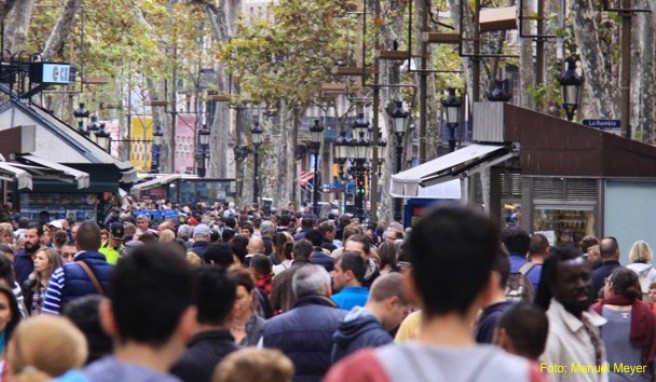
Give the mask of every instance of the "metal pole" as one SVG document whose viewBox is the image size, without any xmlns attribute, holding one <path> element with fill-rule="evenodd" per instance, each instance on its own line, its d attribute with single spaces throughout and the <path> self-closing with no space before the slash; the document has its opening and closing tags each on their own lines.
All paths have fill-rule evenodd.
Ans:
<svg viewBox="0 0 656 382">
<path fill-rule="evenodd" d="M 544 22 L 543 18 L 544 12 L 544 0 L 537 0 L 537 33 L 538 37 L 536 39 L 536 84 L 537 86 L 541 85 L 544 81 L 544 44 L 545 42 L 543 37 L 544 33 Z"/>
<path fill-rule="evenodd" d="M 313 207 L 314 213 L 318 218 L 319 214 L 319 208 L 318 203 L 319 193 L 318 186 L 319 188 L 318 175 L 318 163 L 319 157 L 320 143 L 315 143 L 314 162 L 314 166 L 313 189 Z"/>
<path fill-rule="evenodd" d="M 364 161 L 357 158 L 355 166 L 356 187 L 355 204 L 355 215 L 360 219 L 361 223 L 364 221 L 365 214 L 364 211 L 364 188 L 365 180 Z"/>
<path fill-rule="evenodd" d="M 259 174 L 259 163 L 258 165 L 259 154 L 258 149 L 259 151 L 259 145 L 254 145 L 254 152 L 253 150 L 254 158 L 254 172 L 253 185 L 254 189 L 253 198 L 253 203 L 258 203 L 259 197 L 259 186 L 258 182 Z"/>
<path fill-rule="evenodd" d="M 398 174 L 402 171 L 402 165 L 403 143 L 403 134 L 397 134 L 396 160 L 396 170 Z M 402 217 L 402 198 L 394 198 L 394 220 L 401 223 Z"/>
<path fill-rule="evenodd" d="M 622 134 L 626 139 L 631 139 L 630 114 L 630 84 L 631 52 L 631 21 L 632 15 L 628 12 L 624 12 L 622 15 L 622 48 L 621 71 L 621 126 Z M 629 9 L 631 5 L 630 0 L 623 0 L 623 5 L 625 9 Z"/>
<path fill-rule="evenodd" d="M 421 61 L 420 84 L 420 121 L 419 144 L 419 159 L 420 163 L 426 163 L 426 152 L 427 112 L 427 59 L 428 51 L 427 44 L 422 37 L 421 50 Z M 428 10 L 431 4 L 428 0 L 424 0 L 422 12 L 422 24 L 421 35 L 427 31 L 428 25 Z"/>
<path fill-rule="evenodd" d="M 174 43 L 173 51 L 174 59 L 173 74 L 172 79 L 173 83 L 172 90 L 172 125 L 170 141 L 170 159 L 171 167 L 170 169 L 171 173 L 176 173 L 175 166 L 176 137 L 177 111 L 177 39 Z"/>
<path fill-rule="evenodd" d="M 474 50 L 474 54 L 472 58 L 473 62 L 472 64 L 473 72 L 473 102 L 477 102 L 480 101 L 480 76 L 481 64 L 479 55 L 480 53 L 480 12 L 481 4 L 480 0 L 475 0 L 474 17 L 474 27 L 473 25 L 474 33 L 473 40 Z M 461 15 L 462 18 L 466 15 Z"/>
<path fill-rule="evenodd" d="M 457 124 L 453 123 L 449 123 L 448 126 L 450 132 L 449 147 L 450 152 L 454 152 L 456 147 L 455 130 L 457 126 Z"/>
</svg>

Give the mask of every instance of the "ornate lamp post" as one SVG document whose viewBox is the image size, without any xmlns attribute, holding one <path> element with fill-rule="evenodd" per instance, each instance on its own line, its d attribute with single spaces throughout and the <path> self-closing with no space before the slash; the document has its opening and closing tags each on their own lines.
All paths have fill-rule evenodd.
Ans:
<svg viewBox="0 0 656 382">
<path fill-rule="evenodd" d="M 262 143 L 263 139 L 263 130 L 260 126 L 259 122 L 256 121 L 251 131 L 253 148 L 254 160 L 254 184 L 253 203 L 258 203 L 259 199 L 259 162 L 258 164 L 259 156 L 259 149 Z"/>
<path fill-rule="evenodd" d="M 83 103 L 79 103 L 79 107 L 75 110 L 73 114 L 78 124 L 78 130 L 81 134 L 86 135 L 88 134 L 87 129 L 85 124 L 85 120 L 88 118 L 90 114 L 88 110 L 85 109 L 85 104 Z"/>
<path fill-rule="evenodd" d="M 109 152 L 111 145 L 111 137 L 110 133 L 106 130 L 106 125 L 103 123 L 101 123 L 99 128 L 95 134 L 97 144 L 104 150 L 108 152 Z"/>
<path fill-rule="evenodd" d="M 318 169 L 319 156 L 320 152 L 321 145 L 323 138 L 324 127 L 320 125 L 319 120 L 315 120 L 313 126 L 310 127 L 311 136 L 312 138 L 311 145 L 313 150 L 314 160 L 313 192 L 313 210 L 315 215 L 319 217 L 319 208 L 318 204 L 319 194 Z"/>
<path fill-rule="evenodd" d="M 406 121 L 409 116 L 409 112 L 403 109 L 403 101 L 396 101 L 394 106 L 388 110 L 389 114 L 393 121 L 394 132 L 397 139 L 396 152 L 396 169 L 397 173 L 402 171 L 403 141 L 406 130 Z M 396 197 L 394 205 L 394 220 L 401 221 L 402 217 L 402 200 Z"/>
<path fill-rule="evenodd" d="M 163 142 L 163 131 L 160 125 L 156 125 L 153 134 L 152 160 L 151 163 L 151 173 L 159 173 L 159 157 L 161 146 Z"/>
<path fill-rule="evenodd" d="M 450 152 L 455 151 L 456 144 L 455 133 L 457 126 L 458 128 L 459 120 L 460 109 L 462 105 L 462 101 L 457 97 L 455 89 L 451 88 L 448 90 L 449 94 L 447 98 L 442 101 L 443 106 L 446 111 L 447 126 L 449 129 L 449 146 Z"/>
<path fill-rule="evenodd" d="M 567 69 L 562 74 L 559 81 L 561 86 L 562 94 L 562 106 L 566 113 L 568 121 L 572 121 L 574 117 L 575 112 L 578 108 L 579 104 L 581 86 L 583 82 L 582 78 L 576 71 L 576 60 L 572 57 L 570 57 L 566 60 L 567 64 Z"/>
<path fill-rule="evenodd" d="M 359 221 L 364 221 L 366 214 L 364 204 L 365 191 L 366 163 L 369 158 L 370 145 L 370 141 L 367 135 L 369 126 L 369 122 L 364 119 L 364 114 L 359 114 L 356 120 L 352 125 L 353 130 L 356 138 L 350 147 L 352 151 L 350 157 L 355 161 L 354 175 L 356 182 L 355 209 L 355 216 L 361 219 Z"/>
<path fill-rule="evenodd" d="M 206 124 L 202 128 L 199 132 L 200 154 L 201 161 L 198 167 L 198 173 L 199 177 L 204 178 L 206 175 L 206 157 L 208 149 L 209 143 L 210 131 Z"/>
<path fill-rule="evenodd" d="M 100 123 L 98 122 L 98 118 L 95 114 L 90 117 L 91 122 L 87 129 L 88 134 L 89 138 L 97 143 L 98 143 L 98 139 L 97 134 L 100 131 L 101 127 Z"/>
</svg>

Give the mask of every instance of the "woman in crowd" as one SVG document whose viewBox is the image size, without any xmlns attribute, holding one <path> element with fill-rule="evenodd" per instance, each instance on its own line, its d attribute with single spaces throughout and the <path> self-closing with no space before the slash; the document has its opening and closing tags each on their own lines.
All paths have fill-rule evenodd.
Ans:
<svg viewBox="0 0 656 382">
<path fill-rule="evenodd" d="M 18 304 L 15 296 L 11 289 L 2 286 L 0 289 L 0 379 L 6 380 L 7 372 L 9 368 L 5 361 L 7 345 L 12 338 L 12 336 L 21 319 L 21 314 L 18 309 Z"/>
<path fill-rule="evenodd" d="M 381 275 L 386 274 L 392 272 L 399 272 L 398 262 L 397 260 L 398 246 L 394 242 L 388 241 L 384 241 L 378 248 L 378 255 L 380 259 L 380 271 Z"/>
<path fill-rule="evenodd" d="M 166 229 L 161 232 L 159 239 L 159 242 L 165 243 L 175 241 L 176 237 L 175 233 L 171 230 L 170 229 Z"/>
<path fill-rule="evenodd" d="M 87 344 L 84 335 L 68 320 L 61 317 L 48 315 L 39 317 L 30 318 L 18 326 L 8 348 L 7 357 L 11 376 L 10 381 L 17 382 L 48 381 L 63 374 L 68 370 L 78 368 L 82 366 L 87 357 Z"/>
<path fill-rule="evenodd" d="M 247 348 L 229 354 L 218 366 L 215 371 L 213 378 L 213 382 L 260 382 L 264 381 L 273 382 L 292 382 L 294 374 L 294 366 L 290 359 L 278 350 L 272 349 L 265 349 Z"/>
<path fill-rule="evenodd" d="M 640 300 L 641 291 L 637 274 L 629 269 L 621 267 L 616 269 L 608 278 L 604 287 L 604 298 L 592 306 L 595 311 L 603 316 L 608 322 L 601 327 L 601 337 L 606 347 L 608 361 L 610 365 L 622 364 L 629 365 L 653 365 L 644 373 L 637 373 L 630 375 L 623 373 L 616 373 L 612 366 L 609 375 L 609 382 L 622 381 L 652 381 L 654 373 L 653 367 L 656 356 L 656 318 L 649 306 Z"/>
<path fill-rule="evenodd" d="M 631 262 L 627 267 L 638 274 L 644 301 L 647 301 L 647 297 L 649 292 L 649 285 L 656 281 L 656 271 L 651 263 L 653 259 L 653 253 L 648 243 L 642 240 L 639 240 L 634 243 L 629 252 L 629 258 Z"/>
<path fill-rule="evenodd" d="M 242 264 L 245 264 L 246 255 L 248 254 L 247 248 L 249 241 L 248 237 L 241 235 L 235 235 L 230 241 L 230 245 L 232 249 L 234 255 L 239 259 Z"/>
<path fill-rule="evenodd" d="M 273 248 L 274 255 L 277 260 L 278 264 L 273 266 L 272 270 L 274 275 L 276 275 L 291 266 L 291 251 L 293 247 L 294 241 L 293 237 L 289 233 L 285 232 L 279 232 L 274 235 L 272 240 Z"/>
<path fill-rule="evenodd" d="M 43 248 L 37 251 L 34 261 L 34 271 L 28 278 L 23 286 L 26 306 L 31 315 L 40 315 L 41 313 L 46 290 L 51 276 L 56 269 L 62 266 L 62 259 L 60 254 L 53 248 Z"/>
<path fill-rule="evenodd" d="M 236 300 L 233 308 L 230 332 L 239 346 L 256 346 L 262 334 L 265 320 L 257 315 L 254 308 L 256 298 L 255 283 L 250 272 L 240 267 L 233 267 L 230 272 L 237 285 Z"/>
</svg>

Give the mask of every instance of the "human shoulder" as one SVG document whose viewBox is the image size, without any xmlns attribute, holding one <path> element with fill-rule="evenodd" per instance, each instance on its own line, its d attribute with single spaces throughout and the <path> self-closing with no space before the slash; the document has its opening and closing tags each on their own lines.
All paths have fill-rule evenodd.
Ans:
<svg viewBox="0 0 656 382">
<path fill-rule="evenodd" d="M 323 382 L 340 382 L 344 381 L 355 382 L 393 382 L 381 364 L 376 355 L 374 349 L 364 349 L 344 359 L 331 368 Z"/>
</svg>

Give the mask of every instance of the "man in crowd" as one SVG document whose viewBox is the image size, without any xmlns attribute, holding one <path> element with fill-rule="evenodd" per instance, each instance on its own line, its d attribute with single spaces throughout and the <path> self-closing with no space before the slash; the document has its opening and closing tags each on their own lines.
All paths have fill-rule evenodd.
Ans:
<svg viewBox="0 0 656 382">
<path fill-rule="evenodd" d="M 177 233 L 178 239 L 180 239 L 184 245 L 186 250 L 188 251 L 192 248 L 192 243 L 191 239 L 193 232 L 193 230 L 191 226 L 186 224 L 183 224 L 178 227 Z"/>
<path fill-rule="evenodd" d="M 493 290 L 489 300 L 482 311 L 477 323 L 475 330 L 475 338 L 477 343 L 484 343 L 491 344 L 493 343 L 495 328 L 498 321 L 501 316 L 514 302 L 506 300 L 506 288 L 510 274 L 510 260 L 504 251 L 499 251 L 492 269 L 491 278 L 496 286 Z"/>
<path fill-rule="evenodd" d="M 600 336 L 598 328 L 606 323 L 606 319 L 589 310 L 593 285 L 590 266 L 573 247 L 561 247 L 553 250 L 545 263 L 542 283 L 547 283 L 548 288 L 541 288 L 536 299 L 536 304 L 546 310 L 549 321 L 549 331 L 546 348 L 540 359 L 546 365 L 584 365 L 592 367 L 600 367 L 606 363 L 606 356 L 603 342 Z M 550 373 L 551 380 L 559 382 L 599 382 L 608 380 L 607 374 L 591 371 L 576 373 Z"/>
<path fill-rule="evenodd" d="M 34 269 L 34 257 L 39 249 L 40 247 L 41 237 L 43 233 L 41 226 L 33 224 L 28 227 L 26 234 L 24 248 L 18 251 L 15 256 L 14 264 L 16 275 L 16 281 L 22 286 Z"/>
<path fill-rule="evenodd" d="M 363 281 L 363 286 L 369 288 L 375 280 L 380 274 L 380 270 L 373 258 L 373 255 L 371 251 L 371 242 L 368 236 L 361 234 L 355 234 L 350 236 L 346 240 L 343 251 L 355 252 L 360 254 L 366 262 L 366 269 Z"/>
<path fill-rule="evenodd" d="M 250 261 L 252 257 L 259 254 L 263 254 L 265 250 L 265 245 L 263 240 L 259 237 L 251 237 L 248 242 L 247 248 L 248 254 L 247 252 L 245 263 L 250 266 Z"/>
<path fill-rule="evenodd" d="M 503 242 L 510 256 L 510 273 L 519 272 L 520 268 L 527 262 L 526 257 L 530 244 L 530 237 L 526 231 L 518 229 L 511 229 L 503 231 Z"/>
<path fill-rule="evenodd" d="M 310 263 L 310 256 L 313 250 L 312 244 L 306 240 L 300 240 L 294 244 L 292 251 L 292 262 L 289 268 L 281 272 L 274 278 L 271 296 L 271 303 L 274 311 L 286 312 L 291 309 L 296 299 L 292 287 L 292 282 L 295 272 L 301 267 Z"/>
<path fill-rule="evenodd" d="M 331 284 L 330 275 L 323 267 L 316 265 L 305 265 L 297 270 L 294 274 L 292 283 L 294 292 L 297 297 L 296 303 L 290 311 L 271 318 L 265 324 L 261 341 L 263 347 L 279 349 L 293 361 L 296 370 L 295 381 L 320 381 L 331 365 L 330 358 L 333 341 L 332 337 L 345 315 L 330 299 L 331 291 Z"/>
<path fill-rule="evenodd" d="M 193 243 L 190 250 L 200 257 L 202 260 L 205 251 L 210 243 L 210 236 L 211 234 L 209 226 L 204 224 L 200 224 L 193 228 Z"/>
<path fill-rule="evenodd" d="M 602 263 L 599 267 L 595 269 L 592 275 L 594 287 L 593 292 L 595 297 L 598 296 L 599 292 L 604 286 L 606 278 L 617 268 L 621 266 L 619 261 L 620 255 L 619 245 L 615 237 L 603 237 L 600 243 L 600 251 Z"/>
<path fill-rule="evenodd" d="M 308 216 L 304 216 L 301 220 L 301 231 L 295 235 L 294 236 L 294 240 L 297 241 L 305 238 L 305 236 L 310 230 L 314 229 L 314 227 L 315 219 L 311 217 Z"/>
<path fill-rule="evenodd" d="M 321 223 L 318 228 L 319 231 L 322 235 L 323 240 L 322 241 L 321 247 L 328 250 L 330 252 L 334 251 L 337 247 L 334 242 L 335 242 L 335 238 L 336 230 L 334 223 L 328 220 Z"/>
<path fill-rule="evenodd" d="M 108 242 L 102 244 L 99 252 L 105 256 L 106 260 L 109 264 L 115 265 L 124 249 L 123 241 L 124 239 L 124 228 L 123 223 L 119 221 L 116 221 L 111 223 L 110 222 Z"/>
<path fill-rule="evenodd" d="M 400 325 L 409 312 L 410 304 L 403 287 L 403 276 L 398 273 L 391 273 L 380 277 L 373 284 L 369 298 L 364 308 L 356 307 L 347 315 L 334 336 L 334 344 L 331 357 L 334 364 L 343 358 L 363 348 L 378 347 L 394 342 L 389 332 Z"/>
<path fill-rule="evenodd" d="M 65 264 L 54 272 L 49 282 L 44 299 L 43 313 L 59 314 L 63 306 L 73 299 L 92 294 L 106 295 L 108 293 L 109 279 L 113 266 L 106 261 L 104 255 L 98 252 L 101 244 L 101 233 L 99 227 L 92 221 L 81 223 L 77 233 L 76 247 L 77 251 L 73 262 Z"/>
<path fill-rule="evenodd" d="M 138 229 L 143 233 L 151 232 L 152 233 L 156 235 L 157 235 L 157 231 L 150 228 L 150 217 L 146 215 L 139 215 L 136 220 L 136 224 Z"/>
<path fill-rule="evenodd" d="M 270 220 L 263 220 L 260 225 L 260 236 L 264 243 L 265 249 L 263 254 L 270 257 L 271 260 L 275 259 L 275 256 L 270 256 L 273 252 L 273 237 L 276 231 L 274 223 Z"/>
<path fill-rule="evenodd" d="M 542 270 L 544 262 L 550 251 L 550 247 L 548 239 L 543 234 L 535 234 L 530 238 L 529 252 L 530 268 L 524 273 L 533 286 L 534 291 L 537 291 L 539 287 Z"/>
<path fill-rule="evenodd" d="M 366 263 L 363 257 L 359 254 L 355 252 L 345 252 L 335 261 L 335 269 L 332 275 L 334 289 L 340 292 L 333 295 L 332 299 L 341 309 L 349 311 L 356 306 L 361 307 L 365 305 L 369 296 L 369 290 L 362 286 L 366 269 Z"/>
<path fill-rule="evenodd" d="M 323 237 L 320 231 L 314 229 L 307 232 L 305 236 L 305 239 L 311 242 L 314 248 L 312 253 L 311 258 L 312 263 L 323 266 L 328 272 L 332 272 L 334 268 L 334 259 L 330 256 L 325 254 L 322 249 L 321 245 L 323 241 Z"/>
<path fill-rule="evenodd" d="M 193 296 L 193 275 L 190 266 L 173 249 L 159 246 L 143 245 L 119 262 L 113 274 L 107 300 L 102 302 L 100 308 L 101 323 L 104 329 L 115 341 L 114 354 L 93 363 L 81 371 L 83 378 L 91 382 L 120 381 L 143 382 L 147 381 L 170 382 L 179 382 L 179 379 L 168 374 L 170 368 L 183 353 L 187 342 L 192 336 L 195 324 L 196 308 L 192 306 Z"/>
<path fill-rule="evenodd" d="M 196 330 L 183 355 L 172 368 L 172 374 L 177 376 L 185 382 L 210 382 L 216 365 L 228 354 L 239 349 L 230 333 L 228 320 L 235 301 L 236 291 L 236 284 L 228 275 L 224 268 L 206 266 L 197 270 L 195 281 L 196 306 L 198 311 L 196 319 Z"/>
<path fill-rule="evenodd" d="M 414 227 L 407 242 L 408 250 L 413 266 L 404 284 L 411 301 L 417 301 L 422 307 L 424 319 L 416 342 L 364 350 L 344 359 L 333 368 L 326 378 L 326 382 L 344 381 L 355 382 L 365 381 L 394 382 L 437 380 L 452 381 L 546 381 L 536 365 L 493 347 L 476 345 L 471 329 L 480 309 L 487 304 L 492 290 L 498 288 L 498 283 L 490 275 L 499 251 L 500 234 L 497 226 L 487 217 L 470 209 L 459 206 L 446 206 L 428 211 Z M 454 272 L 454 269 L 467 269 L 467 277 L 462 277 L 462 272 Z M 412 360 L 412 368 L 405 362 L 398 360 Z"/>
</svg>

